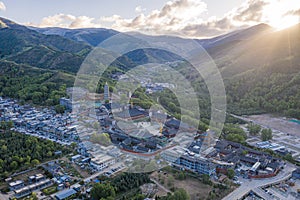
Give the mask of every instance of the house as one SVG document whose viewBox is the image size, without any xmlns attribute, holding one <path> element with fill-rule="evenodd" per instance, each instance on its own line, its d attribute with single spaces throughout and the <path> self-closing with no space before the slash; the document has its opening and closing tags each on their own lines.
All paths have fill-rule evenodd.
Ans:
<svg viewBox="0 0 300 200">
<path fill-rule="evenodd" d="M 73 189 L 69 189 L 62 191 L 56 194 L 55 197 L 57 200 L 71 199 L 71 198 L 77 194 L 77 191 Z"/>
<path fill-rule="evenodd" d="M 178 131 L 177 129 L 169 128 L 168 129 L 164 129 L 162 132 L 162 135 L 166 137 L 166 138 L 170 138 L 175 137 Z"/>
<path fill-rule="evenodd" d="M 181 121 L 174 118 L 171 119 L 167 121 L 166 121 L 165 125 L 170 128 L 172 128 L 179 129 Z"/>
<path fill-rule="evenodd" d="M 81 155 L 77 154 L 79 155 L 72 156 L 71 159 L 72 162 L 76 162 L 75 161 L 80 159 L 81 157 Z"/>
<path fill-rule="evenodd" d="M 40 181 L 32 184 L 30 185 L 25 186 L 21 188 L 14 190 L 14 196 L 17 198 L 22 198 L 26 196 L 31 194 L 33 192 L 37 190 L 39 190 L 43 189 L 52 185 L 52 183 L 50 179 L 44 179 Z"/>
</svg>

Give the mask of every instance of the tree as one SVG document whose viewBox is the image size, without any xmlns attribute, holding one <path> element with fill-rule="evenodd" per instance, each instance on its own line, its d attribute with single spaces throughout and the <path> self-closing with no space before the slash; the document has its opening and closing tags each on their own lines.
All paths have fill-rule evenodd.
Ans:
<svg viewBox="0 0 300 200">
<path fill-rule="evenodd" d="M 261 132 L 261 139 L 264 141 L 271 140 L 272 138 L 272 130 L 270 129 L 263 129 Z"/>
<path fill-rule="evenodd" d="M 55 108 L 56 113 L 57 113 L 61 114 L 65 112 L 65 107 L 61 105 L 56 105 Z"/>
<path fill-rule="evenodd" d="M 258 125 L 251 123 L 247 126 L 247 127 L 250 134 L 252 135 L 256 135 L 261 131 L 261 127 Z"/>
<path fill-rule="evenodd" d="M 18 163 L 16 161 L 12 161 L 10 165 L 10 167 L 12 170 L 16 170 L 18 167 Z"/>
<path fill-rule="evenodd" d="M 190 196 L 189 195 L 183 188 L 180 188 L 176 190 L 173 194 L 169 193 L 167 193 L 167 196 L 161 196 L 163 197 L 155 196 L 155 200 L 190 200 Z"/>
<path fill-rule="evenodd" d="M 38 198 L 35 192 L 32 192 L 32 194 L 30 200 L 38 200 Z"/>
<path fill-rule="evenodd" d="M 91 142 L 101 144 L 99 145 L 108 146 L 110 143 L 111 145 L 111 142 L 109 134 L 105 133 L 97 134 L 98 133 L 93 133 L 90 137 Z"/>
<path fill-rule="evenodd" d="M 244 143 L 245 142 L 245 138 L 242 136 L 238 134 L 229 134 L 226 136 L 226 140 L 227 140 L 240 143 Z"/>
<path fill-rule="evenodd" d="M 182 171 L 180 172 L 179 173 L 177 177 L 179 180 L 184 180 L 186 177 L 184 172 Z"/>
<path fill-rule="evenodd" d="M 235 175 L 235 173 L 233 169 L 229 168 L 227 171 L 227 175 L 229 179 L 233 179 L 233 178 Z"/>
<path fill-rule="evenodd" d="M 113 188 L 110 184 L 106 184 L 96 183 L 93 187 L 91 191 L 91 195 L 94 200 L 99 200 L 103 198 L 114 198 L 116 194 L 115 193 L 114 186 Z"/>
<path fill-rule="evenodd" d="M 173 196 L 174 197 L 169 199 L 180 200 L 189 200 L 190 198 L 189 194 L 182 188 L 181 188 L 177 190 L 176 190 L 173 195 Z"/>
<path fill-rule="evenodd" d="M 35 159 L 31 161 L 31 164 L 35 166 L 36 165 L 40 164 L 39 160 L 37 159 Z"/>
<path fill-rule="evenodd" d="M 206 184 L 210 185 L 211 183 L 211 181 L 209 175 L 205 174 L 203 174 L 202 177 L 202 181 L 205 185 Z"/>
<path fill-rule="evenodd" d="M 284 159 L 290 162 L 294 162 L 294 159 L 290 153 L 288 155 L 287 153 L 284 157 Z"/>
</svg>

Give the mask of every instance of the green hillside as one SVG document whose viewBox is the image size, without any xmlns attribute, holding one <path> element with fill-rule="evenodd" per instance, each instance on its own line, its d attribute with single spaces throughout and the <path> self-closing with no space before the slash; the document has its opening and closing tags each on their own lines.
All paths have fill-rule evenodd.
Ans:
<svg viewBox="0 0 300 200">
<path fill-rule="evenodd" d="M 217 65 L 223 77 L 227 93 L 228 109 L 231 113 L 242 114 L 248 114 L 269 112 L 282 114 L 300 119 L 300 24 L 285 30 L 274 32 L 268 25 L 262 24 L 218 37 L 197 41 L 206 49 Z M 78 29 L 74 30 L 54 28 L 46 29 L 30 29 L 0 17 L 1 24 L 0 33 L 0 95 L 18 98 L 25 101 L 29 100 L 38 103 L 40 99 L 41 104 L 54 105 L 58 102 L 58 98 L 64 94 L 60 87 L 71 86 L 75 75 L 86 56 L 93 48 L 92 46 L 117 33 L 111 30 L 99 29 Z M 155 49 L 139 49 L 121 56 L 112 63 L 113 68 L 108 70 L 105 82 L 109 78 L 109 74 L 118 68 L 124 72 L 133 68 L 138 65 L 149 63 L 163 63 L 182 60 L 179 56 L 166 51 Z M 198 93 L 202 107 L 209 107 L 210 103 L 208 92 L 204 82 L 188 63 L 172 66 L 191 81 L 193 86 Z M 38 98 L 31 97 L 34 92 L 40 92 L 35 94 Z M 101 91 L 102 80 L 97 91 Z M 173 37 L 170 39 L 175 40 L 180 38 Z M 58 90 L 58 94 L 51 92 Z M 163 38 L 169 38 L 164 36 L 157 36 Z M 47 87 L 41 89 L 41 85 Z"/>
</svg>

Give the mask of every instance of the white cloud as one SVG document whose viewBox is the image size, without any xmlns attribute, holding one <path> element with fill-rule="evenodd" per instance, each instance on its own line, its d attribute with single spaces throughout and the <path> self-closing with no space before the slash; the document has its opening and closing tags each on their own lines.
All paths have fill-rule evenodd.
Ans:
<svg viewBox="0 0 300 200">
<path fill-rule="evenodd" d="M 296 15 L 299 13 L 300 5 L 299 0 L 247 0 L 242 4 L 234 8 L 230 11 L 226 13 L 221 17 L 212 16 L 207 19 L 203 19 L 203 14 L 207 12 L 207 5 L 201 0 L 173 0 L 168 2 L 159 10 L 152 10 L 149 14 L 145 14 L 145 9 L 138 5 L 135 9 L 137 16 L 131 19 L 127 19 L 117 15 L 107 16 L 103 16 L 96 20 L 96 19 L 85 16 L 81 16 L 77 17 L 72 15 L 63 14 L 59 14 L 43 18 L 42 22 L 37 25 L 42 27 L 53 26 L 71 28 L 100 27 L 112 28 L 121 31 L 137 31 L 149 34 L 172 34 L 190 37 L 208 37 L 221 34 L 240 28 L 254 25 L 260 23 L 267 23 L 274 24 L 284 17 L 286 15 Z M 291 18 L 286 18 L 286 20 L 279 23 L 287 23 L 285 22 Z"/>
<path fill-rule="evenodd" d="M 5 4 L 1 1 L 0 2 L 0 11 L 5 11 L 6 9 L 6 8 Z"/>
<path fill-rule="evenodd" d="M 166 3 L 162 9 L 158 10 L 154 10 L 147 15 L 141 13 L 136 17 L 132 19 L 125 19 L 119 16 L 106 17 L 101 19 L 107 22 L 109 18 L 113 28 L 122 31 L 138 31 L 150 34 L 174 34 L 191 37 L 208 37 L 224 33 L 236 28 L 252 25 L 259 23 L 263 16 L 263 8 L 270 3 L 265 0 L 248 0 L 244 3 L 228 12 L 223 17 L 219 18 L 213 16 L 208 19 L 204 20 L 202 16 L 207 10 L 207 4 L 200 0 L 174 0 Z M 136 10 L 140 10 L 138 7 Z"/>
<path fill-rule="evenodd" d="M 135 12 L 138 13 L 145 12 L 146 10 L 146 8 L 142 8 L 141 6 L 138 6 L 135 8 Z"/>
<path fill-rule="evenodd" d="M 84 28 L 97 27 L 101 27 L 101 24 L 97 23 L 94 18 L 89 17 L 85 16 L 79 16 L 77 17 L 72 15 L 66 14 L 55 14 L 57 15 L 50 16 L 43 18 L 40 24 L 33 24 L 29 23 L 28 25 L 36 26 L 41 27 L 54 27 L 73 28 Z"/>
<path fill-rule="evenodd" d="M 263 14 L 264 7 L 269 4 L 266 0 L 247 0 L 246 2 L 228 12 L 222 17 L 218 18 L 214 16 L 205 21 L 201 23 L 191 23 L 186 26 L 180 31 L 185 35 L 192 37 L 206 37 L 213 36 L 225 33 L 236 29 L 253 25 L 257 24 L 262 22 Z"/>
<path fill-rule="evenodd" d="M 169 32 L 176 32 L 184 27 L 191 22 L 197 22 L 201 21 L 201 15 L 207 11 L 207 5 L 200 0 L 174 0 L 166 3 L 161 10 L 154 10 L 150 12 L 150 14 L 146 15 L 143 13 L 141 13 L 136 17 L 132 19 L 126 19 L 119 17 L 114 16 L 114 22 L 111 27 L 122 31 L 138 31 L 150 33 L 163 34 Z M 135 9 L 140 12 L 141 8 L 138 7 Z M 109 18 L 104 19 L 110 19 Z"/>
</svg>

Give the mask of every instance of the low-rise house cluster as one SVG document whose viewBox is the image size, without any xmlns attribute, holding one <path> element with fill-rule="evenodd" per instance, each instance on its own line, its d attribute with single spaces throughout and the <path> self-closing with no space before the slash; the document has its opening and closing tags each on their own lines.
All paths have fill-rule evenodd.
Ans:
<svg viewBox="0 0 300 200">
<path fill-rule="evenodd" d="M 44 139 L 48 139 L 61 144 L 65 145 L 69 145 L 73 142 L 78 142 L 79 138 L 75 126 L 71 126 L 71 125 L 77 117 L 69 113 L 62 114 L 57 114 L 54 110 L 45 108 L 43 109 L 37 109 L 31 106 L 27 105 L 19 105 L 16 101 L 9 99 L 0 99 L 0 121 L 12 121 L 14 124 L 14 130 L 22 133 L 36 136 Z"/>
<path fill-rule="evenodd" d="M 264 141 L 256 143 L 256 147 L 260 148 L 261 149 L 269 149 L 283 156 L 288 154 L 289 153 L 290 153 L 286 148 L 285 146 L 277 143 L 273 143 L 269 141 Z"/>
<path fill-rule="evenodd" d="M 18 180 L 11 182 L 8 183 L 10 190 L 14 192 L 14 197 L 18 199 L 22 198 L 31 194 L 32 194 L 32 192 L 38 191 L 42 189 L 46 188 L 52 185 L 54 183 L 49 179 L 44 176 L 45 175 L 40 174 L 36 174 L 32 176 L 29 176 L 28 179 L 26 182 L 22 180 Z"/>
<path fill-rule="evenodd" d="M 228 167 L 236 169 L 235 171 L 240 174 L 250 178 L 265 178 L 275 176 L 278 172 L 283 166 L 283 161 L 277 158 L 273 157 L 267 153 L 266 153 L 249 148 L 237 143 L 229 141 L 222 140 L 217 143 L 215 147 L 216 151 L 211 156 L 216 160 L 223 161 L 217 167 L 217 171 L 226 173 Z M 232 166 L 227 164 L 232 163 Z"/>
</svg>

